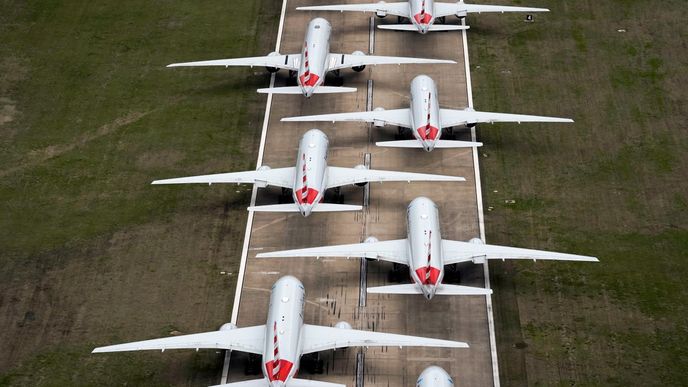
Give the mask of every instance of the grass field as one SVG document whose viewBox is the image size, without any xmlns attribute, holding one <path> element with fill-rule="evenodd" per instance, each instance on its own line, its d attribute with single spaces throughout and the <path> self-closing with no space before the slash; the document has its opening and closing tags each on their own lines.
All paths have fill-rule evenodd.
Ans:
<svg viewBox="0 0 688 387">
<path fill-rule="evenodd" d="M 192 353 L 89 355 L 90 350 L 97 345 L 166 335 L 174 331 L 186 333 L 213 330 L 229 319 L 240 250 L 251 187 L 150 187 L 152 179 L 254 167 L 265 98 L 254 91 L 268 82 L 263 69 L 165 69 L 166 63 L 268 53 L 274 46 L 279 10 L 272 1 L 260 0 L 243 4 L 238 15 L 235 3 L 226 1 L 185 2 L 181 1 L 44 1 L 0 2 L 0 244 L 0 385 L 116 385 L 215 384 L 222 358 L 211 351 Z"/>
<path fill-rule="evenodd" d="M 499 263 L 491 265 L 501 377 L 505 386 L 688 385 L 688 291 L 684 281 L 688 276 L 688 135 L 686 130 L 688 67 L 687 3 L 682 0 L 544 1 L 519 3 L 552 8 L 551 14 L 537 15 L 535 24 L 524 23 L 522 17 L 481 15 L 472 18 L 469 42 L 476 109 L 573 117 L 575 125 L 483 125 L 478 131 L 485 146 L 480 150 L 488 239 L 492 243 L 558 250 L 599 256 L 601 264 Z"/>
</svg>

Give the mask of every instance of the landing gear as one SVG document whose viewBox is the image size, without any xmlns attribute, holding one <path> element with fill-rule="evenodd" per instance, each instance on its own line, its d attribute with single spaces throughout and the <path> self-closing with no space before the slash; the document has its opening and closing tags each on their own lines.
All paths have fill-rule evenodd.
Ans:
<svg viewBox="0 0 688 387">
<path fill-rule="evenodd" d="M 261 366 L 261 356 L 254 354 L 249 354 L 245 364 L 244 371 L 244 375 L 256 375 L 262 373 Z"/>
<path fill-rule="evenodd" d="M 445 24 L 446 22 L 446 17 L 442 16 L 444 17 L 439 17 L 436 19 L 438 24 Z"/>
<path fill-rule="evenodd" d="M 306 370 L 310 374 L 324 374 L 324 361 L 320 357 L 320 355 L 316 353 L 317 354 L 307 354 L 302 357 L 302 368 Z"/>
<path fill-rule="evenodd" d="M 401 126 L 397 127 L 397 133 L 395 136 L 395 140 L 401 140 L 406 138 L 408 129 L 403 127 L 399 127 Z"/>
<path fill-rule="evenodd" d="M 393 269 L 388 274 L 389 282 L 396 283 L 400 283 L 404 282 L 408 280 L 408 270 L 406 266 L 397 263 L 393 263 Z"/>
</svg>

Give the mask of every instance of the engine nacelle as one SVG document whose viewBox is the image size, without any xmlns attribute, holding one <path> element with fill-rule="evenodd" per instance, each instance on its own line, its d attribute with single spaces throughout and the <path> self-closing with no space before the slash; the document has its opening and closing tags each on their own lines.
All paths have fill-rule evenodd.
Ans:
<svg viewBox="0 0 688 387">
<path fill-rule="evenodd" d="M 460 19 L 464 19 L 467 15 L 468 12 L 465 10 L 459 10 L 455 15 Z"/>
<path fill-rule="evenodd" d="M 278 69 L 280 68 L 266 66 L 266 70 L 270 73 L 275 73 L 280 70 Z M 281 55 L 277 52 L 272 52 L 267 55 L 270 57 L 274 56 L 278 56 Z"/>
<path fill-rule="evenodd" d="M 360 72 L 364 70 L 366 66 L 364 65 L 360 66 L 355 66 L 351 69 L 357 72 Z M 363 52 L 361 51 L 354 51 L 352 54 L 352 55 L 357 56 L 363 56 L 367 55 Z"/>
<path fill-rule="evenodd" d="M 361 170 L 366 170 L 369 168 L 364 165 L 360 164 L 354 167 L 354 169 Z M 363 183 L 355 183 L 356 186 L 362 187 L 369 183 L 366 182 L 361 182 Z"/>
<path fill-rule="evenodd" d="M 340 329 L 352 329 L 352 327 L 348 322 L 344 321 L 341 321 L 337 323 L 334 327 Z"/>
<path fill-rule="evenodd" d="M 368 236 L 364 241 L 364 243 L 375 243 L 379 242 L 378 238 L 377 238 L 373 236 Z"/>
<path fill-rule="evenodd" d="M 473 238 L 469 240 L 469 243 L 474 244 L 483 245 L 484 243 L 482 239 L 478 238 Z"/>
<path fill-rule="evenodd" d="M 376 127 L 383 127 L 385 124 L 385 122 L 380 120 L 373 120 L 373 125 Z M 374 109 L 374 111 L 378 111 L 380 112 L 385 110 L 385 109 L 381 107 L 378 107 Z"/>
<path fill-rule="evenodd" d="M 375 243 L 379 242 L 378 238 L 377 238 L 373 236 L 368 236 L 364 241 L 364 243 Z M 366 257 L 365 259 L 368 261 L 374 261 L 378 259 L 374 258 L 370 258 Z"/>
<path fill-rule="evenodd" d="M 236 329 L 237 327 L 235 324 L 231 323 L 224 323 L 219 329 L 219 331 L 228 331 Z"/>
<path fill-rule="evenodd" d="M 377 11 L 376 12 L 376 16 L 379 18 L 383 18 L 387 16 L 387 14 L 385 11 L 379 10 Z M 380 5 L 380 8 L 384 8 L 385 2 L 383 1 L 381 1 L 376 4 Z"/>
<path fill-rule="evenodd" d="M 256 170 L 261 171 L 266 171 L 271 170 L 271 167 L 266 165 L 263 165 L 261 166 Z"/>
</svg>

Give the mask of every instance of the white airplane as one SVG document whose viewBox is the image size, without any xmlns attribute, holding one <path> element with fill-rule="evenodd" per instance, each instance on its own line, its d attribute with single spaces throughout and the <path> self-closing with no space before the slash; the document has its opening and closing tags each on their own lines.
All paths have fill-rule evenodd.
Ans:
<svg viewBox="0 0 688 387">
<path fill-rule="evenodd" d="M 369 182 L 398 181 L 465 181 L 464 177 L 367 169 L 363 164 L 352 168 L 331 167 L 327 165 L 328 137 L 319 129 L 311 129 L 304 134 L 300 141 L 297 157 L 296 167 L 292 167 L 272 169 L 267 166 L 263 166 L 254 171 L 236 172 L 157 180 L 151 183 L 155 185 L 168 184 L 188 184 L 201 183 L 211 185 L 217 183 L 249 183 L 256 184 L 260 187 L 275 186 L 292 189 L 293 203 L 249 207 L 248 211 L 273 212 L 299 212 L 304 216 L 309 216 L 311 212 L 346 211 L 362 210 L 362 206 L 319 203 L 323 200 L 325 190 L 346 185 L 364 185 Z"/>
<path fill-rule="evenodd" d="M 389 124 L 411 129 L 415 140 L 376 142 L 377 146 L 387 147 L 422 148 L 427 151 L 431 151 L 435 148 L 456 148 L 482 146 L 480 142 L 441 140 L 442 129 L 462 125 L 470 127 L 478 123 L 511 122 L 560 122 L 570 123 L 574 120 L 565 118 L 486 112 L 476 111 L 470 108 L 459 110 L 440 108 L 436 84 L 433 79 L 425 75 L 418 75 L 411 82 L 410 93 L 411 99 L 409 108 L 387 110 L 380 108 L 370 111 L 360 112 L 328 114 L 282 118 L 282 121 L 320 121 L 324 122 L 353 121 L 373 123 L 378 128 Z"/>
<path fill-rule="evenodd" d="M 293 276 L 283 276 L 272 287 L 266 325 L 238 328 L 234 324 L 226 323 L 217 331 L 156 339 L 95 348 L 92 352 L 97 353 L 149 350 L 188 349 L 218 349 L 233 350 L 262 355 L 262 365 L 263 379 L 224 384 L 225 387 L 256 387 L 260 386 L 281 387 L 346 387 L 340 384 L 294 379 L 302 355 L 333 349 L 359 346 L 370 347 L 393 346 L 460 348 L 468 348 L 468 344 L 461 342 L 395 334 L 355 330 L 346 322 L 342 321 L 331 327 L 303 324 L 305 294 L 304 285 Z"/>
<path fill-rule="evenodd" d="M 256 57 L 202 61 L 170 64 L 166 67 L 225 66 L 265 66 L 269 72 L 273 73 L 281 69 L 286 69 L 296 72 L 298 87 L 283 87 L 259 89 L 259 93 L 292 94 L 302 94 L 308 97 L 315 93 L 339 93 L 356 91 L 355 88 L 320 86 L 324 83 L 327 72 L 350 68 L 358 72 L 363 71 L 366 65 L 399 64 L 452 64 L 456 61 L 418 58 L 379 56 L 367 55 L 360 51 L 356 51 L 351 54 L 330 53 L 330 42 L 331 24 L 323 18 L 314 18 L 308 25 L 302 50 L 300 54 L 294 54 L 284 55 L 274 52 L 262 57 Z"/>
<path fill-rule="evenodd" d="M 454 387 L 454 382 L 450 375 L 442 368 L 438 366 L 430 366 L 425 369 L 418 378 L 416 383 L 416 387 Z"/>
<path fill-rule="evenodd" d="M 375 12 L 378 17 L 383 18 L 389 14 L 410 20 L 412 24 L 378 25 L 380 29 L 411 31 L 417 31 L 423 34 L 433 31 L 466 30 L 468 26 L 435 24 L 438 19 L 443 22 L 445 17 L 454 15 L 460 18 L 466 17 L 468 13 L 509 12 L 550 12 L 547 8 L 539 8 L 489 5 L 467 4 L 461 0 L 455 3 L 442 3 L 431 0 L 408 0 L 408 1 L 389 3 L 382 1 L 370 4 L 349 4 L 318 6 L 297 7 L 296 10 L 321 11 L 346 11 Z"/>
<path fill-rule="evenodd" d="M 371 236 L 363 243 L 280 251 L 258 254 L 257 258 L 292 257 L 356 257 L 381 260 L 409 266 L 410 276 L 414 283 L 367 288 L 369 293 L 404 294 L 422 294 L 429 300 L 436 294 L 443 295 L 479 295 L 492 293 L 489 289 L 443 284 L 444 266 L 464 262 L 482 263 L 489 259 L 519 259 L 581 261 L 598 262 L 597 258 L 593 257 L 485 244 L 478 237 L 469 242 L 453 241 L 441 238 L 439 215 L 438 208 L 433 201 L 425 197 L 418 197 L 409 204 L 407 211 L 407 239 L 380 241 Z"/>
</svg>

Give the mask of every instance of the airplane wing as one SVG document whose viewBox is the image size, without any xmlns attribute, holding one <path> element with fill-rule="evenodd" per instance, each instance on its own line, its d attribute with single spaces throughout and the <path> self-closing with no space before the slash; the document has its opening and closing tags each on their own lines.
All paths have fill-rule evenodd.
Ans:
<svg viewBox="0 0 688 387">
<path fill-rule="evenodd" d="M 344 54 L 339 54 L 331 53 L 329 54 L 328 67 L 328 71 L 331 71 L 340 69 L 370 65 L 397 64 L 455 64 L 456 62 L 452 60 L 446 60 L 419 58 L 383 56 Z"/>
<path fill-rule="evenodd" d="M 334 383 L 303 379 L 291 378 L 287 384 L 288 387 L 346 387 L 346 385 Z M 254 379 L 254 380 L 235 382 L 212 386 L 210 387 L 267 387 L 271 384 L 267 379 Z"/>
<path fill-rule="evenodd" d="M 508 6 L 489 5 L 467 4 L 462 2 L 452 3 L 441 3 L 437 2 L 434 4 L 435 10 L 435 16 L 438 17 L 451 16 L 449 15 L 465 16 L 469 13 L 494 13 L 517 12 L 549 12 L 549 9 L 543 8 Z"/>
<path fill-rule="evenodd" d="M 304 324 L 303 327 L 303 354 L 310 353 L 332 349 L 356 346 L 372 347 L 389 346 L 400 346 L 398 347 L 411 346 L 413 347 L 420 346 L 454 348 L 468 348 L 468 344 L 463 342 L 436 339 L 394 334 L 358 330 L 342 328 L 336 328 Z"/>
<path fill-rule="evenodd" d="M 360 112 L 342 113 L 314 115 L 282 118 L 281 121 L 314 122 L 318 121 L 323 122 L 337 122 L 341 121 L 348 122 L 371 122 L 380 123 L 384 125 L 394 125 L 409 128 L 411 127 L 410 109 L 406 108 L 401 109 L 385 110 L 376 110 Z"/>
<path fill-rule="evenodd" d="M 326 188 L 332 188 L 341 186 L 368 182 L 401 181 L 465 181 L 464 177 L 431 174 L 378 170 L 349 168 L 335 167 L 327 166 L 327 179 Z"/>
<path fill-rule="evenodd" d="M 248 327 L 179 336 L 176 336 L 128 343 L 95 348 L 91 353 L 99 353 L 148 350 L 187 349 L 219 349 L 236 350 L 260 355 L 263 351 L 265 332 L 265 325 Z"/>
<path fill-rule="evenodd" d="M 218 66 L 224 67 L 235 66 L 251 66 L 249 67 L 260 66 L 271 67 L 283 69 L 298 70 L 300 62 L 301 54 L 280 55 L 278 54 L 259 57 L 237 58 L 189 62 L 171 64 L 166 67 L 195 67 Z"/>
<path fill-rule="evenodd" d="M 175 184 L 209 184 L 209 185 L 221 183 L 242 183 L 257 184 L 262 187 L 270 185 L 288 188 L 292 188 L 295 176 L 295 167 L 281 168 L 239 172 L 224 173 L 176 178 L 160 180 L 156 180 L 150 183 L 154 185 Z"/>
<path fill-rule="evenodd" d="M 408 257 L 407 252 L 408 248 L 406 239 L 399 239 L 379 242 L 368 242 L 352 244 L 319 247 L 279 251 L 270 252 L 257 254 L 257 258 L 292 257 L 350 257 L 375 259 L 408 265 Z"/>
<path fill-rule="evenodd" d="M 471 261 L 475 263 L 483 263 L 487 259 L 521 259 L 544 260 L 579 261 L 580 262 L 598 262 L 599 260 L 595 257 L 530 249 L 510 247 L 477 243 L 464 242 L 460 241 L 442 240 L 442 245 L 444 260 L 445 264 L 451 264 Z"/>
<path fill-rule="evenodd" d="M 313 11 L 338 11 L 342 12 L 347 11 L 370 12 L 375 12 L 381 14 L 387 15 L 387 14 L 396 16 L 409 17 L 409 3 L 407 2 L 388 3 L 382 2 L 376 2 L 378 3 L 366 4 L 345 4 L 337 5 L 313 6 L 297 7 L 296 10 Z"/>
<path fill-rule="evenodd" d="M 480 123 L 509 122 L 555 122 L 568 123 L 575 122 L 571 119 L 565 118 L 528 115 L 499 113 L 475 111 L 471 109 L 458 110 L 448 109 L 440 109 L 440 118 L 442 127 L 449 127 L 461 125 Z"/>
</svg>

